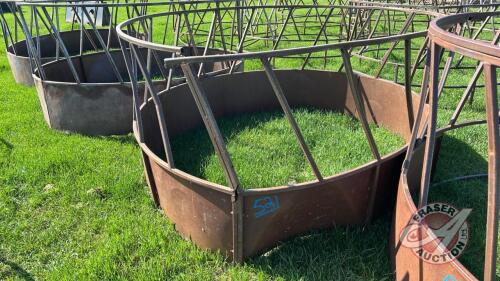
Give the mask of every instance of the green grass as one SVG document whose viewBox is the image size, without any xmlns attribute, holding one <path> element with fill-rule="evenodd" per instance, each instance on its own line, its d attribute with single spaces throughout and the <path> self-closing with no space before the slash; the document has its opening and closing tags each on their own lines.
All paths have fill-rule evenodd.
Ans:
<svg viewBox="0 0 500 281">
<path fill-rule="evenodd" d="M 3 47 L 0 55 L 0 280 L 330 280 L 334 279 L 353 280 L 390 280 L 391 274 L 386 252 L 389 218 L 384 218 L 368 228 L 350 227 L 314 232 L 282 244 L 268 254 L 251 259 L 243 265 L 232 265 L 222 255 L 198 249 L 194 244 L 181 238 L 173 226 L 153 204 L 144 178 L 139 149 L 132 136 L 100 138 L 57 132 L 48 128 L 44 121 L 35 89 L 17 85 L 12 78 Z"/>
<path fill-rule="evenodd" d="M 95 138 L 57 132 L 47 128 L 39 104 L 35 89 L 16 85 L 12 77 L 3 47 L 0 51 L 0 280 L 349 280 L 393 280 L 388 254 L 389 215 L 378 219 L 368 227 L 338 227 L 323 231 L 316 231 L 283 243 L 264 255 L 252 258 L 242 265 L 232 265 L 220 254 L 204 251 L 179 236 L 174 227 L 153 204 L 144 178 L 139 149 L 132 136 Z M 468 249 L 460 260 L 480 278 L 484 246 L 486 181 L 482 179 L 441 185 L 431 189 L 430 201 L 446 201 L 460 208 L 474 208 L 469 221 L 471 228 L 471 238 Z M 449 133 L 444 140 L 434 180 L 438 182 L 455 176 L 486 172 L 486 126 L 476 126 Z M 333 143 L 342 133 L 329 132 L 332 142 L 324 142 L 341 148 L 333 153 L 329 148 L 315 145 L 313 152 L 323 173 L 330 174 L 347 169 L 350 163 L 369 161 L 357 158 L 343 163 L 337 162 L 340 155 L 349 155 L 342 145 Z M 462 92 L 448 89 L 442 95 L 439 106 L 440 125 L 446 124 Z M 479 90 L 472 105 L 467 105 L 461 120 L 484 118 L 484 104 L 483 91 Z M 336 121 L 326 124 L 337 130 L 350 128 L 349 120 L 336 115 L 319 112 L 308 116 L 324 115 L 325 123 L 329 120 Z M 470 72 L 453 71 L 446 85 L 463 84 L 470 76 Z M 284 142 L 283 148 L 292 150 L 294 156 L 302 165 L 306 164 L 294 141 L 277 139 L 277 143 Z M 283 132 L 290 129 L 284 125 L 281 117 L 268 120 L 273 113 L 263 113 L 261 125 L 282 126 Z M 309 144 L 315 139 L 315 129 L 307 125 L 308 119 L 297 117 Z M 353 59 L 354 68 L 372 74 L 378 68 L 372 63 L 366 63 Z M 244 123 L 230 124 L 232 120 L 222 121 L 222 129 L 230 141 L 232 134 L 226 134 Z M 300 66 L 300 61 L 280 59 L 275 61 L 280 68 Z M 309 61 L 308 68 L 323 68 L 323 59 Z M 326 69 L 338 69 L 339 60 L 328 60 Z M 208 147 L 203 150 L 209 164 L 215 161 Z M 245 171 L 236 166 L 242 177 L 252 178 L 253 171 Z M 248 140 L 247 130 L 239 130 L 239 136 Z M 257 63 L 244 65 L 249 69 L 262 67 Z M 383 71 L 383 77 L 393 79 L 391 71 Z M 261 184 L 271 183 L 275 180 L 266 176 Z M 402 61 L 400 52 L 390 59 Z M 500 260 L 497 264 L 497 275 L 500 275 Z M 413 42 L 413 48 L 419 48 L 419 42 Z M 214 162 L 213 174 L 218 172 Z M 299 115 L 309 113 L 298 110 Z M 281 181 L 288 183 L 286 175 Z M 262 185 L 249 183 L 249 187 Z M 419 82 L 419 72 L 414 80 Z M 247 122 L 257 117 L 247 117 Z M 302 171 L 310 171 L 304 165 Z M 282 44 L 280 48 L 293 45 Z M 255 49 L 263 47 L 256 44 Z"/>
<path fill-rule="evenodd" d="M 260 112 L 252 114 L 246 114 L 235 117 L 222 118 L 218 121 L 222 134 L 226 137 L 225 141 L 243 187 L 250 188 L 267 187 L 299 183 L 316 179 L 301 149 L 287 120 L 282 112 Z M 314 158 L 323 176 L 330 176 L 356 167 L 374 160 L 364 132 L 359 121 L 349 116 L 337 112 L 308 108 L 297 108 L 292 111 Z M 176 137 L 173 143 L 173 150 L 177 168 L 188 172 L 196 176 L 221 184 L 226 184 L 224 173 L 205 129 L 199 129 Z M 380 126 L 376 126 L 372 124 L 371 129 L 381 154 L 385 155 L 402 147 L 405 143 L 403 138 Z"/>
</svg>

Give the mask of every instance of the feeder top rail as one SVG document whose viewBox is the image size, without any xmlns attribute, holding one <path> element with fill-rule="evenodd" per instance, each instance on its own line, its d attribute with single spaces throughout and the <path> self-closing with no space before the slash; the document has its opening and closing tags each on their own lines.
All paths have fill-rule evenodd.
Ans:
<svg viewBox="0 0 500 281">
<path fill-rule="evenodd" d="M 456 25 L 461 25 L 468 21 L 483 21 L 490 17 L 495 17 L 500 16 L 500 11 L 496 11 L 494 12 L 484 12 L 468 13 L 452 15 L 435 19 L 430 24 L 428 32 L 430 38 L 437 44 L 447 49 L 461 54 L 470 58 L 500 66 L 500 46 L 481 40 L 475 40 L 458 35 L 450 32 L 450 28 Z"/>
<path fill-rule="evenodd" d="M 269 57 L 281 57 L 315 52 L 328 50 L 343 49 L 348 49 L 370 45 L 380 44 L 423 37 L 427 36 L 427 31 L 419 31 L 402 34 L 374 37 L 367 39 L 363 39 L 332 43 L 313 45 L 315 46 L 288 48 L 277 50 L 256 51 L 239 53 L 232 53 L 216 55 L 194 56 L 184 57 L 180 56 L 175 58 L 164 59 L 167 67 L 184 63 L 214 62 Z M 234 10 L 269 9 L 277 8 L 294 9 L 309 8 L 348 9 L 396 11 L 432 17 L 438 17 L 444 14 L 433 11 L 419 11 L 395 7 L 362 6 L 330 5 L 260 5 L 258 6 L 230 7 L 225 7 L 201 9 L 182 11 L 182 13 L 198 13 L 219 11 Z M 173 46 L 157 43 L 137 38 L 124 32 L 130 27 L 135 24 L 157 18 L 175 15 L 180 11 L 165 12 L 141 16 L 129 19 L 117 25 L 116 30 L 119 37 L 126 42 L 140 47 L 158 51 L 175 52 L 182 55 L 186 49 L 185 47 Z"/>
<path fill-rule="evenodd" d="M 492 8 L 499 7 L 500 3 L 496 2 L 476 3 L 477 4 L 470 3 L 458 4 L 454 3 L 438 4 L 437 5 L 431 4 L 419 4 L 399 3 L 395 3 L 377 2 L 362 0 L 349 0 L 348 2 L 352 5 L 360 5 L 358 4 L 366 5 L 370 5 L 382 7 L 391 7 L 408 8 L 416 10 L 446 10 L 459 9 L 472 8 L 476 9 L 485 8 Z"/>
<path fill-rule="evenodd" d="M 403 35 L 397 35 L 371 39 L 357 40 L 313 46 L 309 47 L 301 47 L 271 51 L 253 52 L 233 54 L 215 55 L 208 55 L 203 57 L 197 56 L 169 58 L 165 60 L 165 66 L 170 67 L 181 64 L 204 63 L 226 61 L 242 60 L 264 58 L 283 57 L 303 54 L 331 50 L 345 50 L 358 47 L 387 43 L 397 41 L 401 41 L 424 37 L 428 34 L 425 30 L 420 32 L 416 32 Z M 146 48 L 151 48 L 147 45 L 139 45 Z M 182 53 L 182 48 L 180 48 Z"/>
<path fill-rule="evenodd" d="M 15 2 L 18 4 L 16 5 L 25 6 L 46 7 L 50 8 L 54 7 L 119 7 L 142 6 L 169 5 L 194 5 L 198 4 L 221 3 L 236 3 L 236 0 L 219 0 L 215 1 L 211 0 L 181 0 L 177 1 L 167 0 L 149 0 L 145 1 L 139 0 L 140 1 L 134 0 L 115 0 L 117 1 L 110 0 L 88 1 L 68 1 L 54 0 L 50 1 L 36 0 L 27 0 L 29 1 L 21 0 L 2 0 L 0 3 L 5 2 Z"/>
</svg>

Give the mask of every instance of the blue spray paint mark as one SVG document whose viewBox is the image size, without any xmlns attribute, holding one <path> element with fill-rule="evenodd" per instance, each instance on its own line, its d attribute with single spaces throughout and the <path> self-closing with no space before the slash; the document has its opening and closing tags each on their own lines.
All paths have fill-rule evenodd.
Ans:
<svg viewBox="0 0 500 281">
<path fill-rule="evenodd" d="M 449 274 L 445 276 L 443 280 L 444 281 L 457 281 L 457 280 L 453 275 Z"/>
<path fill-rule="evenodd" d="M 256 198 L 253 204 L 253 208 L 256 209 L 255 216 L 257 218 L 259 218 L 275 212 L 280 208 L 278 196 L 264 196 L 266 197 Z"/>
</svg>

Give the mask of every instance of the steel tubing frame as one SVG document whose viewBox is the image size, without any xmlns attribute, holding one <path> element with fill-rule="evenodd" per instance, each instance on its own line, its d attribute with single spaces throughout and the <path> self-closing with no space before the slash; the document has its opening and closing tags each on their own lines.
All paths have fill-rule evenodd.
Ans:
<svg viewBox="0 0 500 281">
<path fill-rule="evenodd" d="M 294 44 L 300 46 L 311 46 L 349 40 L 355 40 L 375 38 L 426 30 L 429 19 L 439 13 L 423 14 L 410 9 L 394 9 L 389 12 L 380 7 L 327 6 L 318 4 L 314 5 L 246 6 L 241 8 L 239 14 L 243 14 L 243 20 L 241 24 L 242 33 L 236 33 L 230 21 L 224 20 L 228 15 L 235 13 L 233 7 L 198 10 L 178 12 L 175 17 L 181 20 L 181 24 L 176 25 L 172 35 L 166 37 L 174 38 L 173 42 L 165 43 L 165 35 L 162 42 L 156 42 L 162 45 L 174 45 L 181 41 L 187 45 L 210 46 L 228 51 L 240 53 L 245 51 L 278 50 L 284 45 Z M 361 48 L 355 52 L 350 51 L 353 55 L 369 62 L 380 63 L 378 68 L 379 74 L 386 63 L 394 68 L 396 73 L 405 66 L 389 58 L 396 52 L 405 51 L 398 42 L 394 42 L 388 47 L 377 45 L 373 46 L 369 49 Z M 197 24 L 190 23 L 188 19 L 195 18 L 194 14 L 201 15 Z M 326 55 L 322 59 L 340 58 L 340 54 Z M 146 22 L 152 22 L 152 18 L 143 18 L 135 23 Z M 414 64 L 412 75 L 418 70 L 419 63 Z M 395 74 L 394 81 L 403 84 Z M 309 57 L 303 63 L 302 68 L 306 67 Z M 368 53 L 377 53 L 377 57 L 371 57 Z M 180 52 L 179 48 L 173 48 L 172 52 Z M 162 16 L 174 16 L 166 13 Z M 314 31 L 306 31 L 312 27 Z M 418 48 L 423 49 L 425 44 Z M 222 21 L 218 18 L 224 16 Z M 383 56 L 379 57 L 380 52 Z"/>
<path fill-rule="evenodd" d="M 183 2 L 165 1 L 124 1 L 104 1 L 100 3 L 90 3 L 83 1 L 78 2 L 44 1 L 18 2 L 15 7 L 16 11 L 14 15 L 15 24 L 21 26 L 28 48 L 28 52 L 32 65 L 32 71 L 44 81 L 45 77 L 43 65 L 42 46 L 40 45 L 41 37 L 46 37 L 50 38 L 55 49 L 52 53 L 57 54 L 50 60 L 65 60 L 73 77 L 73 82 L 80 84 L 82 79 L 77 71 L 78 66 L 70 59 L 76 55 L 81 56 L 89 52 L 103 52 L 107 61 L 110 65 L 117 81 L 123 82 L 123 78 L 119 71 L 113 58 L 110 53 L 112 49 L 121 49 L 114 34 L 119 14 L 128 18 L 144 15 L 151 9 L 155 7 L 164 7 L 169 10 L 178 10 L 181 6 L 186 10 L 195 8 L 199 5 L 214 5 L 212 1 L 187 1 Z M 105 27 L 107 38 L 102 35 L 103 29 L 98 27 L 88 10 L 96 8 L 110 9 L 110 23 Z M 74 20 L 69 29 L 62 24 L 59 11 L 64 8 L 73 10 Z M 74 44 L 63 39 L 63 35 L 68 32 L 79 32 L 79 42 L 76 46 L 77 50 L 71 48 Z M 136 33 L 146 33 L 147 25 L 142 25 L 130 31 Z M 235 3 L 234 2 L 222 0 L 220 5 Z M 87 48 L 83 46 L 85 41 L 89 41 Z M 10 46 L 14 46 L 14 42 L 6 43 Z"/>
<path fill-rule="evenodd" d="M 496 23 L 490 19 L 498 19 L 500 12 L 458 14 L 439 18 L 430 23 L 429 40 L 430 50 L 427 61 L 426 74 L 429 78 L 422 88 L 422 99 L 429 99 L 430 114 L 428 116 L 418 115 L 415 124 L 423 124 L 418 130 L 414 128 L 401 175 L 391 237 L 391 244 L 396 280 L 442 280 L 447 276 L 452 276 L 454 280 L 482 280 L 491 281 L 496 280 L 499 211 L 500 205 L 500 187 L 499 178 L 500 144 L 498 98 L 498 74 L 497 69 L 500 65 L 500 48 L 498 44 L 500 33 L 497 28 L 491 27 L 490 41 L 478 40 L 476 35 L 472 34 L 468 37 L 459 32 L 463 25 L 478 23 L 483 25 L 485 21 L 491 25 Z M 486 123 L 488 132 L 488 173 L 487 214 L 484 267 L 483 276 L 476 277 L 462 264 L 457 260 L 442 264 L 436 264 L 425 262 L 400 244 L 399 235 L 418 208 L 427 204 L 430 185 L 430 180 L 443 135 L 447 131 Z M 439 74 L 443 50 L 477 61 L 477 67 L 447 126 L 437 129 L 438 103 L 445 77 Z M 478 120 L 457 122 L 467 100 L 471 100 L 474 87 L 482 73 L 485 81 L 486 120 Z M 463 180 L 469 177 L 458 177 Z"/>
<path fill-rule="evenodd" d="M 186 11 L 201 5 L 207 6 L 216 5 L 213 1 L 163 2 L 115 2 L 91 3 L 85 2 L 71 3 L 43 1 L 17 3 L 15 15 L 24 31 L 33 73 L 33 78 L 38 94 L 46 123 L 53 129 L 80 133 L 87 135 L 112 135 L 129 133 L 132 128 L 132 92 L 125 65 L 123 53 L 128 55 L 130 50 L 121 48 L 115 33 L 115 26 L 119 16 L 128 18 L 147 14 L 154 6 L 174 11 L 180 9 Z M 161 60 L 172 55 L 172 52 L 163 53 L 148 52 L 148 70 L 165 78 Z M 89 9 L 110 9 L 111 20 L 105 29 L 99 28 L 91 16 Z M 80 26 L 75 28 L 74 21 L 65 28 L 59 21 L 58 11 L 61 9 L 72 10 L 75 16 L 74 20 Z M 132 34 L 146 34 L 152 27 L 146 22 L 128 31 Z M 56 48 L 51 52 L 57 55 L 52 62 L 47 62 L 43 55 L 48 47 Z M 201 68 L 212 76 L 225 70 L 222 67 L 209 68 L 214 64 Z M 180 70 L 171 74 L 170 84 L 181 83 Z M 235 1 L 220 1 L 217 5 L 233 5 Z M 205 48 L 205 54 L 214 54 L 219 51 Z M 138 86 L 142 89 L 147 85 L 143 82 Z M 163 81 L 154 81 L 155 85 L 161 84 L 167 79 Z M 137 50 L 141 55 L 145 50 Z M 35 25 L 29 27 L 31 20 Z"/>
<path fill-rule="evenodd" d="M 341 42 L 288 49 L 235 53 L 212 56 L 182 56 L 182 48 L 176 57 L 165 59 L 166 69 L 182 68 L 187 84 L 161 89 L 148 87 L 143 100 L 138 99 L 140 92 L 134 86 L 134 134 L 143 151 L 143 161 L 154 200 L 176 224 L 178 231 L 203 248 L 221 250 L 238 262 L 272 247 L 279 241 L 301 234 L 311 229 L 329 227 L 334 223 L 345 224 L 367 224 L 381 211 L 381 205 L 390 205 L 385 195 L 396 180 L 390 170 L 401 164 L 399 156 L 404 152 L 403 148 L 389 155 L 380 155 L 368 123 L 377 120 L 408 139 L 419 99 L 411 91 L 411 78 L 407 77 L 403 86 L 357 74 L 352 69 L 350 52 L 359 47 L 403 41 L 406 55 L 404 74 L 411 75 L 411 40 L 426 38 L 426 31 Z M 304 158 L 311 168 L 317 180 L 311 182 L 253 190 L 246 190 L 242 187 L 216 120 L 221 114 L 244 112 L 264 107 L 272 101 L 272 107 L 280 108 L 284 113 L 304 154 Z M 318 82 L 308 87 L 328 84 L 328 80 L 316 80 L 323 75 L 331 75 L 331 82 L 346 86 L 348 104 L 336 100 L 346 93 L 335 93 L 327 103 L 316 100 L 312 104 L 345 110 L 360 120 L 372 153 L 373 161 L 365 165 L 336 176 L 322 175 L 290 110 L 291 106 L 307 102 L 306 95 L 312 100 L 319 98 L 312 93 L 305 95 L 293 91 L 305 86 L 299 82 L 301 75 Z M 202 180 L 176 168 L 170 142 L 173 136 L 196 125 L 204 124 L 226 176 L 227 187 Z M 280 71 L 276 69 L 277 60 L 300 57 L 303 61 L 323 59 L 312 54 L 339 51 L 344 73 L 332 72 L 320 72 L 299 67 L 297 71 Z M 124 48 L 136 49 L 143 48 L 153 51 L 172 51 L 172 47 L 136 38 L 126 32 L 131 25 L 164 17 L 164 13 L 131 19 L 119 25 L 117 31 Z M 259 60 L 264 70 L 252 72 L 209 77 L 198 75 L 197 68 L 200 64 L 225 63 L 231 65 L 236 61 L 253 60 Z M 149 81 L 146 61 L 133 51 L 133 56 L 125 58 L 130 77 L 134 85 L 139 73 Z M 274 226 L 271 232 L 257 227 L 259 214 L 251 207 L 260 208 L 260 200 L 266 200 L 266 206 L 276 205 L 281 211 L 260 221 L 263 225 Z M 291 206 L 302 205 L 300 213 L 294 222 L 286 221 L 283 213 L 290 211 L 293 218 L 297 210 Z M 309 205 L 314 205 L 318 209 L 335 207 L 337 211 L 320 214 Z M 354 183 L 359 193 L 367 196 L 362 199 L 351 190 L 348 195 L 342 191 L 351 188 Z M 354 7 L 343 7 L 329 6 L 326 17 L 335 9 L 358 9 Z M 260 105 L 263 94 L 274 95 L 275 100 L 268 100 Z M 383 105 L 384 112 L 370 105 L 374 100 Z M 199 218 L 210 218 L 210 224 L 198 225 Z M 344 207 L 348 203 L 354 215 L 348 216 Z M 396 92 L 390 100 L 381 93 Z M 245 99 L 244 105 L 238 103 L 237 97 Z M 185 117 L 181 123 L 176 114 L 181 114 Z M 239 89 L 241 95 L 234 95 L 234 89 Z M 249 30 L 250 25 L 246 25 L 243 35 Z M 308 213 L 319 217 L 306 217 Z M 353 183 L 362 178 L 364 182 Z M 324 202 L 325 198 L 335 201 Z M 317 34 L 323 34 L 322 27 Z M 197 120 L 196 113 L 202 118 Z"/>
</svg>

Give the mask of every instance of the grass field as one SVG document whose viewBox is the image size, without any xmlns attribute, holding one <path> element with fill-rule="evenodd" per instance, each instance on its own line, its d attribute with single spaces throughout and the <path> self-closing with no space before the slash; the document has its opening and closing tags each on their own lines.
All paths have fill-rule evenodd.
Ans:
<svg viewBox="0 0 500 281">
<path fill-rule="evenodd" d="M 291 184 L 314 180 L 315 176 L 307 163 L 288 122 L 282 112 L 260 112 L 252 114 L 246 114 L 235 117 L 223 118 L 218 122 L 223 135 L 227 137 L 226 144 L 236 170 L 240 177 L 241 185 L 245 188 L 257 188 Z M 374 160 L 360 122 L 353 118 L 338 112 L 306 108 L 297 108 L 292 111 L 314 158 L 321 172 L 324 177 L 337 174 L 367 163 Z M 204 179 L 223 185 L 227 182 L 205 128 L 184 134 L 173 141 L 173 150 L 177 168 Z M 395 151 L 403 146 L 405 142 L 403 138 L 387 129 L 372 124 L 371 129 L 381 155 L 385 155 Z"/>
<path fill-rule="evenodd" d="M 368 227 L 341 227 L 309 234 L 283 243 L 268 253 L 251 259 L 242 265 L 231 265 L 222 255 L 201 250 L 178 235 L 171 224 L 153 204 L 143 174 L 139 149 L 131 135 L 118 137 L 90 137 L 51 131 L 44 122 L 35 89 L 17 85 L 13 80 L 3 47 L 0 51 L 0 280 L 255 280 L 393 280 L 387 253 L 390 215 L 380 218 Z M 471 236 L 470 244 L 461 261 L 480 277 L 484 247 L 486 180 L 479 180 L 443 184 L 431 189 L 430 201 L 445 201 L 458 207 L 474 209 L 470 218 Z M 434 182 L 439 182 L 456 176 L 486 172 L 486 127 L 481 125 L 455 131 L 445 137 Z M 439 123 L 445 124 L 460 97 L 461 91 L 446 89 L 440 102 Z M 484 101 L 479 90 L 473 104 L 466 107 L 461 120 L 484 118 Z M 459 72 L 448 78 L 448 85 L 467 82 Z M 356 65 L 359 69 L 370 70 L 368 65 Z M 500 275 L 500 260 L 497 264 L 497 274 Z"/>
</svg>

